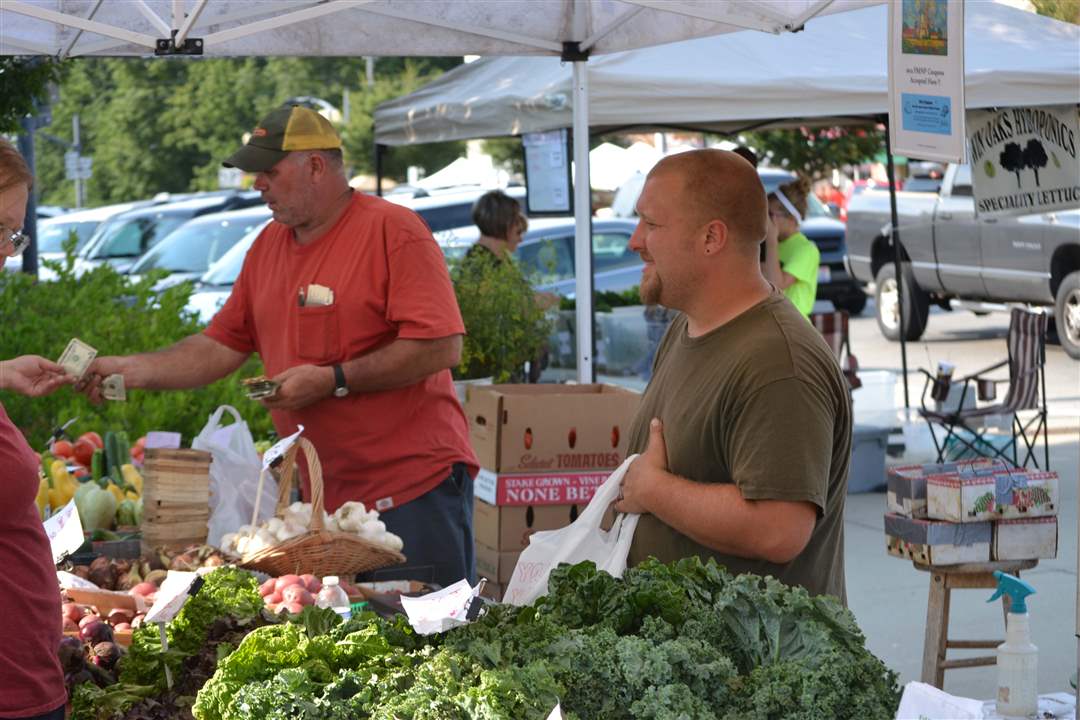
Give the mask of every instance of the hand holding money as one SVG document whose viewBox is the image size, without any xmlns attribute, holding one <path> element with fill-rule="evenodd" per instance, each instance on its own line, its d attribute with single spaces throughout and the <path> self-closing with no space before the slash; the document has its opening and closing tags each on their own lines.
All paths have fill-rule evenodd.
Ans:
<svg viewBox="0 0 1080 720">
<path fill-rule="evenodd" d="M 0 388 L 15 391 L 27 396 L 36 397 L 46 395 L 64 385 L 73 383 L 75 379 L 60 365 L 37 355 L 25 355 L 11 360 L 0 362 Z"/>
<path fill-rule="evenodd" d="M 104 400 L 126 400 L 126 389 L 132 386 L 130 373 L 125 366 L 125 358 L 120 356 L 108 356 L 95 358 L 75 385 L 76 390 L 85 394 L 92 403 L 97 404 Z"/>
<path fill-rule="evenodd" d="M 272 395 L 263 398 L 259 401 L 269 410 L 298 410 L 317 402 L 331 398 L 335 385 L 333 370 L 329 366 L 299 365 L 287 369 L 274 377 L 271 381 L 278 384 L 277 391 Z"/>
</svg>

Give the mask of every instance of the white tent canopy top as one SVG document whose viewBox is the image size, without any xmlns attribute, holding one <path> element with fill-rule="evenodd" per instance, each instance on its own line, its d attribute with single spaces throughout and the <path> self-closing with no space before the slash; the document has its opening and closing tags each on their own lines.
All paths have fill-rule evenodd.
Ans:
<svg viewBox="0 0 1080 720">
<path fill-rule="evenodd" d="M 878 5 L 814 20 L 802 32 L 775 36 L 753 33 L 698 39 L 594 58 L 589 63 L 589 124 L 593 131 L 670 127 L 733 132 L 758 123 L 787 127 L 815 118 L 815 124 L 847 124 L 856 116 L 882 115 L 888 112 L 887 39 L 887 7 Z M 419 91 L 379 105 L 375 118 L 377 143 L 392 145 L 523 134 L 571 125 L 572 68 L 555 58 L 527 58 L 486 58 L 450 71 Z M 969 108 L 1080 102 L 1080 27 L 997 3 L 967 2 L 965 10 L 966 103 Z"/>
<path fill-rule="evenodd" d="M 776 33 L 795 30 L 817 15 L 840 12 L 882 0 L 567 0 L 3 0 L 0 4 L 0 55 L 74 55 L 143 56 L 178 48 L 209 56 L 502 55 L 562 55 L 565 42 L 578 42 L 580 51 L 601 54 L 747 29 Z"/>
</svg>

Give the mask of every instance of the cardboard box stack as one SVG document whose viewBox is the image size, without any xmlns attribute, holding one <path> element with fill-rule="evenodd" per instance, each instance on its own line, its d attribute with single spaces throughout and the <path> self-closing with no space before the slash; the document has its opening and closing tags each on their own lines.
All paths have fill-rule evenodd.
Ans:
<svg viewBox="0 0 1080 720">
<path fill-rule="evenodd" d="M 946 565 L 997 560 L 1050 559 L 1056 557 L 1057 539 L 1058 477 L 1056 473 L 1015 468 L 1001 461 L 984 459 L 961 463 L 914 465 L 889 468 L 885 530 L 888 553 L 929 565 Z"/>
<path fill-rule="evenodd" d="M 625 457 L 629 428 L 641 396 L 634 392 L 610 385 L 535 385 L 469 386 L 464 408 L 469 422 L 471 441 L 482 468 L 474 484 L 474 538 L 478 574 L 488 580 L 484 594 L 500 600 L 519 556 L 533 532 L 562 528 L 574 520 L 598 487 Z"/>
</svg>

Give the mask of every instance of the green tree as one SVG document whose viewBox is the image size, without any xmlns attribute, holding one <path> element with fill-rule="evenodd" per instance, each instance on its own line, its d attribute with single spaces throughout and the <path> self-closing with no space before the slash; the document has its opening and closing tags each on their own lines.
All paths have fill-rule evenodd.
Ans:
<svg viewBox="0 0 1080 720">
<path fill-rule="evenodd" d="M 524 174 L 524 158 L 521 137 L 517 136 L 485 139 L 482 144 L 483 151 L 492 157 L 496 165 L 507 168 L 511 173 Z"/>
<path fill-rule="evenodd" d="M 884 136 L 880 130 L 865 128 L 820 128 L 814 129 L 802 127 L 794 129 L 772 130 L 747 133 L 740 140 L 757 150 L 760 157 L 768 160 L 769 164 L 800 172 L 812 178 L 821 176 L 831 169 L 863 162 L 872 157 L 884 147 Z"/>
<path fill-rule="evenodd" d="M 341 130 L 347 162 L 358 172 L 374 174 L 374 110 L 380 103 L 414 91 L 436 77 L 437 69 L 426 75 L 421 74 L 423 63 L 413 63 L 406 61 L 400 74 L 377 77 L 374 87 L 362 87 L 350 93 L 350 122 Z M 450 142 L 392 147 L 384 157 L 383 171 L 385 176 L 400 181 L 405 179 L 408 166 L 419 166 L 430 172 L 438 170 L 464 154 L 465 147 L 463 142 Z"/>
<path fill-rule="evenodd" d="M 1046 16 L 1059 20 L 1076 24 L 1080 24 L 1080 0 L 1031 0 L 1037 13 Z"/>
<path fill-rule="evenodd" d="M 50 83 L 58 81 L 62 74 L 62 64 L 50 58 L 32 58 L 5 56 L 0 56 L 0 95 L 3 99 L 0 109 L 0 132 L 19 132 L 21 119 L 35 110 L 35 102 L 44 102 Z"/>
</svg>

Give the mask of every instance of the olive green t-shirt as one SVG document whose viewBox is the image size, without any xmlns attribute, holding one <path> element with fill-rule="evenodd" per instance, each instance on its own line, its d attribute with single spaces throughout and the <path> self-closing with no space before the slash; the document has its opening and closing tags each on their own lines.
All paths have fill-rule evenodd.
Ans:
<svg viewBox="0 0 1080 720">
<path fill-rule="evenodd" d="M 843 555 L 843 514 L 851 449 L 852 418 L 848 387 L 831 351 L 817 331 L 781 293 L 775 289 L 767 299 L 715 330 L 697 338 L 688 337 L 686 316 L 680 314 L 672 322 L 657 351 L 652 377 L 630 431 L 628 454 L 645 451 L 650 418 L 661 418 L 671 473 L 702 483 L 734 483 L 747 500 L 807 501 L 818 507 L 818 517 L 808 544 L 797 557 L 785 565 L 721 554 L 695 542 L 651 515 L 641 516 L 629 555 L 631 566 L 652 555 L 665 562 L 694 555 L 714 558 L 735 574 L 747 572 L 773 576 L 790 585 L 801 585 L 814 594 L 831 594 L 846 602 Z"/>
</svg>

